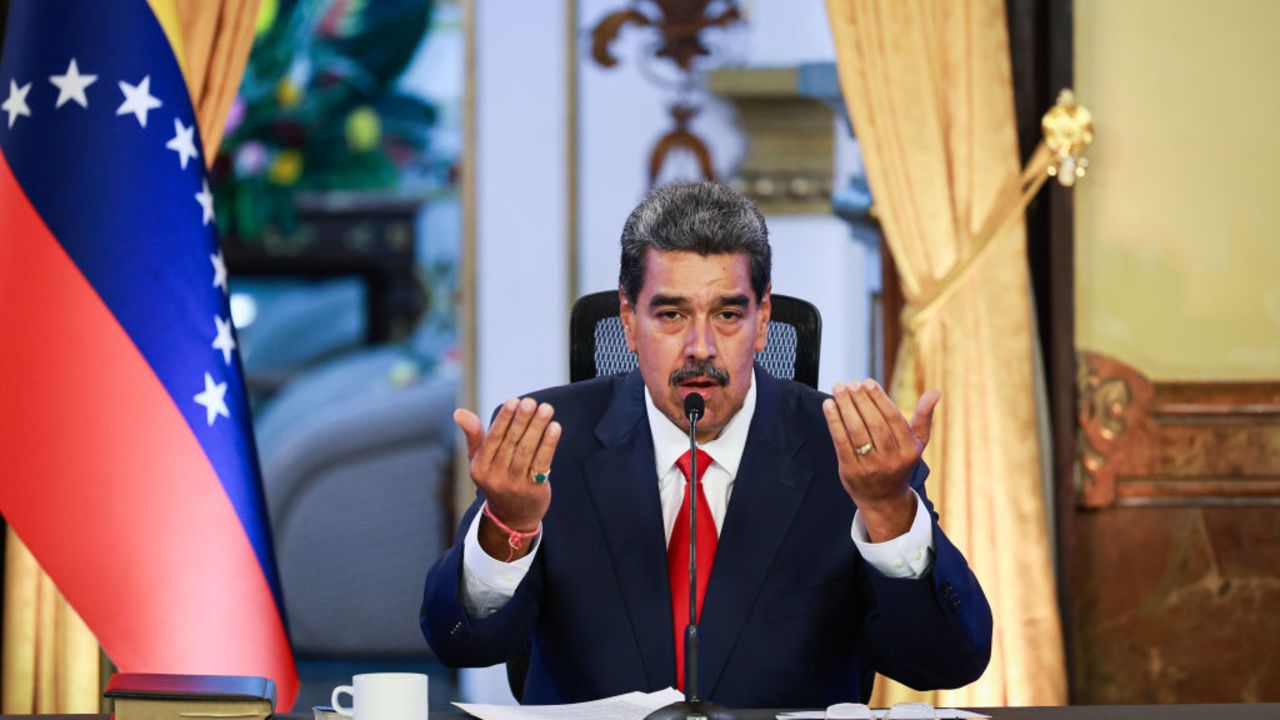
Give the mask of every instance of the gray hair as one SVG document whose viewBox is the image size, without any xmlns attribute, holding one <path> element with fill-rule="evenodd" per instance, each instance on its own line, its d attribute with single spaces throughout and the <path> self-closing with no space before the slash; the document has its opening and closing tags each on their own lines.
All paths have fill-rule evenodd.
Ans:
<svg viewBox="0 0 1280 720">
<path fill-rule="evenodd" d="M 645 257 L 647 249 L 694 252 L 704 256 L 719 254 L 744 254 L 748 257 L 750 280 L 758 303 L 762 299 L 771 277 L 771 252 L 765 220 L 752 201 L 729 187 L 709 182 L 682 182 L 657 187 L 632 211 L 624 226 L 621 237 L 620 288 L 630 303 L 636 302 L 645 277 Z"/>
</svg>

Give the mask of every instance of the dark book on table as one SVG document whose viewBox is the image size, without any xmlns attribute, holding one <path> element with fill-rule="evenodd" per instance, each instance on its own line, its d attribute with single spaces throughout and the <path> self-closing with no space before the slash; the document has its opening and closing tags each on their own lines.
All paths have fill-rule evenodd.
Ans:
<svg viewBox="0 0 1280 720">
<path fill-rule="evenodd" d="M 117 673 L 110 679 L 104 695 L 112 700 L 115 720 L 265 720 L 273 715 L 276 693 L 274 683 L 267 678 L 244 676 L 156 674 L 143 673 Z"/>
</svg>

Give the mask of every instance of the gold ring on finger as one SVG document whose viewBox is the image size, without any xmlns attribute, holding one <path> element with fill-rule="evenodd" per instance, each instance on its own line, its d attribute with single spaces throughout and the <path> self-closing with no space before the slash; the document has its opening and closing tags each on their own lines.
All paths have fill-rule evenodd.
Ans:
<svg viewBox="0 0 1280 720">
<path fill-rule="evenodd" d="M 549 479 L 550 469 L 545 470 L 547 471 L 531 471 L 531 476 L 534 482 L 540 484 L 544 483 Z"/>
<path fill-rule="evenodd" d="M 874 447 L 873 443 L 869 442 L 856 448 L 855 449 L 855 453 L 859 456 L 864 456 L 868 454 L 873 451 Z"/>
</svg>

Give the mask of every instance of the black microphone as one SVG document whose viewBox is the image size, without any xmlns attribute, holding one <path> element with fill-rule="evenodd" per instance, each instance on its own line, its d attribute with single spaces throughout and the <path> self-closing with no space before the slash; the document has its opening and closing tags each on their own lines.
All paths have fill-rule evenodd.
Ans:
<svg viewBox="0 0 1280 720">
<path fill-rule="evenodd" d="M 683 405 L 684 414 L 690 420 L 691 425 L 703 416 L 705 409 L 705 402 L 703 398 L 699 393 L 693 392 L 688 395 L 684 398 Z"/>
<path fill-rule="evenodd" d="M 685 634 L 685 681 L 686 703 L 698 703 L 698 677 L 699 639 L 697 625 L 697 549 L 696 545 L 697 531 L 696 527 L 699 477 L 696 437 L 697 422 L 705 413 L 705 400 L 699 393 L 691 392 L 684 398 L 683 410 L 690 423 L 690 464 L 689 547 L 689 618 Z"/>
<path fill-rule="evenodd" d="M 685 647 L 685 699 L 660 708 L 647 715 L 645 720 L 738 720 L 736 716 L 726 709 L 713 703 L 700 700 L 698 696 L 699 638 L 697 624 L 697 566 L 696 529 L 698 485 L 697 422 L 705 414 L 705 400 L 699 393 L 692 392 L 683 399 L 683 410 L 690 423 L 690 448 L 689 559 L 689 616 L 684 637 Z"/>
</svg>

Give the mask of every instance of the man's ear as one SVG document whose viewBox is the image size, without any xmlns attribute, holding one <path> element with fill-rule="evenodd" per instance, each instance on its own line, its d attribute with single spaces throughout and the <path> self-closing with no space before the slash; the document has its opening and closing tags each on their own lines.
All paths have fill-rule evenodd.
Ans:
<svg viewBox="0 0 1280 720">
<path fill-rule="evenodd" d="M 771 284 L 765 288 L 758 307 L 756 320 L 757 320 L 755 351 L 762 352 L 767 342 L 768 328 L 768 324 L 771 317 Z"/>
<path fill-rule="evenodd" d="M 620 319 L 623 325 L 624 331 L 624 336 L 629 350 L 633 352 L 637 352 L 637 346 L 635 340 L 635 320 L 636 322 L 634 307 L 628 299 L 625 292 L 619 287 L 620 315 Z"/>
</svg>

